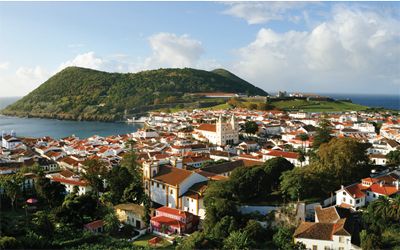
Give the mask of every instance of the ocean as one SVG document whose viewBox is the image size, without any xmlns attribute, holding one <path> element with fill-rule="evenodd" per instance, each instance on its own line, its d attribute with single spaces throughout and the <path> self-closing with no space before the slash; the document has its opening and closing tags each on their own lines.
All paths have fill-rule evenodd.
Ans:
<svg viewBox="0 0 400 250">
<path fill-rule="evenodd" d="M 351 99 L 353 103 L 359 104 L 371 107 L 382 107 L 388 109 L 400 110 L 400 95 L 386 95 L 366 94 L 323 94 L 329 96 L 336 99 Z"/>
</svg>

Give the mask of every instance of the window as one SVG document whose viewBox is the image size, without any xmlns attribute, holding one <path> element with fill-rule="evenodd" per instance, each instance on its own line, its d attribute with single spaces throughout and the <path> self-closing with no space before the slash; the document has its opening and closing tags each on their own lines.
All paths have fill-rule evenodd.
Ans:
<svg viewBox="0 0 400 250">
<path fill-rule="evenodd" d="M 317 245 L 313 245 L 312 248 L 313 250 L 317 250 L 317 248 L 318 250 Z"/>
<path fill-rule="evenodd" d="M 350 204 L 353 204 L 353 200 L 350 199 Z"/>
<path fill-rule="evenodd" d="M 360 202 L 360 200 L 358 198 L 356 201 L 356 204 L 359 204 Z"/>
<path fill-rule="evenodd" d="M 170 191 L 171 196 L 173 193 L 174 193 L 172 188 Z"/>
<path fill-rule="evenodd" d="M 339 247 L 339 250 L 344 250 L 344 247 Z"/>
<path fill-rule="evenodd" d="M 343 195 L 346 196 L 346 192 L 343 192 Z"/>
<path fill-rule="evenodd" d="M 330 250 L 330 247 L 329 246 L 325 246 L 324 249 L 325 250 Z"/>
<path fill-rule="evenodd" d="M 344 243 L 344 237 L 340 236 L 339 239 L 339 243 Z"/>
<path fill-rule="evenodd" d="M 159 183 L 157 183 L 157 188 L 159 188 Z"/>
<path fill-rule="evenodd" d="M 346 202 L 346 198 L 343 197 L 342 201 L 345 202 Z"/>
</svg>

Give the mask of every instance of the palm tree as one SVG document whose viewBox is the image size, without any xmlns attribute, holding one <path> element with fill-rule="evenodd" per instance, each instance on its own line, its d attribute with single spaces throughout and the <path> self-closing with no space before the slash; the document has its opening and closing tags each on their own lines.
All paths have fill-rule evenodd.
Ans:
<svg viewBox="0 0 400 250">
<path fill-rule="evenodd" d="M 375 218 L 377 218 L 386 219 L 390 213 L 390 202 L 388 198 L 384 196 L 380 196 L 377 200 L 370 204 L 373 206 L 373 211 Z"/>
<path fill-rule="evenodd" d="M 400 195 L 396 195 L 391 201 L 390 212 L 389 214 L 392 219 L 392 220 L 396 221 L 400 221 Z"/>
<path fill-rule="evenodd" d="M 304 150 L 305 147 L 304 142 L 308 140 L 309 138 L 308 134 L 304 133 L 303 133 L 299 135 L 300 140 L 302 141 L 302 146 Z"/>
<path fill-rule="evenodd" d="M 303 162 L 307 159 L 305 159 L 305 154 L 304 150 L 300 150 L 298 156 L 297 160 L 301 163 L 301 167 L 303 166 Z"/>
</svg>

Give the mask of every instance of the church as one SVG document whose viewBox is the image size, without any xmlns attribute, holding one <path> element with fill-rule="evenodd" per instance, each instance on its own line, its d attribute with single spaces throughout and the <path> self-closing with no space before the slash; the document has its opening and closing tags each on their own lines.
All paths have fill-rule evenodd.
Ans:
<svg viewBox="0 0 400 250">
<path fill-rule="evenodd" d="M 220 146 L 230 145 L 239 143 L 239 126 L 233 114 L 229 121 L 225 122 L 222 121 L 222 117 L 220 114 L 218 121 L 214 124 L 202 124 L 195 129 L 196 134 L 194 135 L 197 139 L 201 140 L 202 138 L 213 144 Z"/>
</svg>

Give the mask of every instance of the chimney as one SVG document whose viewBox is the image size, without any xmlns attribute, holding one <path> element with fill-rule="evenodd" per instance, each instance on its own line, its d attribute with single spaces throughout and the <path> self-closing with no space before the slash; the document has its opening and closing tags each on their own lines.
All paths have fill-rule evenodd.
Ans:
<svg viewBox="0 0 400 250">
<path fill-rule="evenodd" d="M 341 189 L 344 189 L 344 187 L 345 186 L 341 185 Z"/>
<path fill-rule="evenodd" d="M 383 181 L 380 182 L 380 187 L 384 186 L 383 185 Z"/>
<path fill-rule="evenodd" d="M 400 190 L 400 182 L 399 184 L 400 180 L 397 180 L 395 183 L 396 189 L 399 190 Z"/>
</svg>

